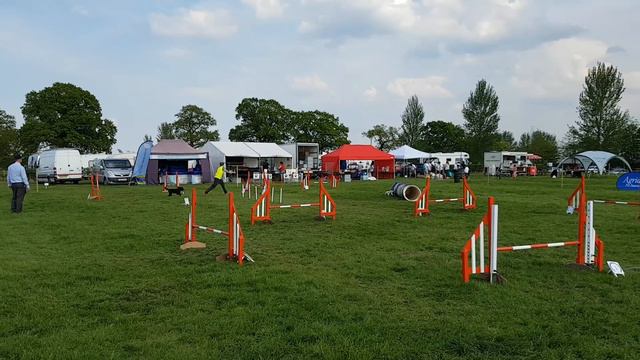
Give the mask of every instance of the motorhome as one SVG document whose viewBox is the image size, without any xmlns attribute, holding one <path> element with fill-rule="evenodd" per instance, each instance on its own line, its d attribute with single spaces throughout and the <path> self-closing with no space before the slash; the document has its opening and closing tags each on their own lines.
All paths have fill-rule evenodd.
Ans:
<svg viewBox="0 0 640 360">
<path fill-rule="evenodd" d="M 77 184 L 82 178 L 82 161 L 80 153 L 77 149 L 62 148 L 48 150 L 41 152 L 36 166 L 38 182 L 61 183 L 70 181 Z"/>
<path fill-rule="evenodd" d="M 527 152 L 498 151 L 484 152 L 484 166 L 485 172 L 489 175 L 496 175 L 499 173 L 507 173 L 511 172 L 514 165 L 518 168 L 518 172 L 527 173 L 527 168 L 533 164 L 528 160 L 528 156 Z"/>
<path fill-rule="evenodd" d="M 459 164 L 469 164 L 469 154 L 465 152 L 453 152 L 447 153 L 438 152 L 434 153 L 430 153 L 429 159 L 427 160 L 431 162 L 437 159 L 440 164 L 444 164 L 449 163 L 450 165 Z"/>
</svg>

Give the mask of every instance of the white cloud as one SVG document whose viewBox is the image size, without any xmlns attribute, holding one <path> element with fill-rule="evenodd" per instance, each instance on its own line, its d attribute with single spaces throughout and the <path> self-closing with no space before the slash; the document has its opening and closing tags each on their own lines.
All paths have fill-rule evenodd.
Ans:
<svg viewBox="0 0 640 360">
<path fill-rule="evenodd" d="M 192 54 L 189 50 L 181 48 L 171 48 L 164 50 L 162 53 L 163 56 L 170 59 L 176 59 L 180 60 L 190 58 Z"/>
<path fill-rule="evenodd" d="M 206 10 L 180 9 L 176 14 L 168 15 L 155 13 L 151 15 L 149 20 L 152 32 L 161 36 L 180 37 L 195 37 L 217 39 L 225 38 L 230 36 L 237 32 L 238 27 L 234 22 L 229 12 L 225 10 Z"/>
<path fill-rule="evenodd" d="M 374 87 L 372 86 L 368 88 L 363 92 L 363 96 L 369 100 L 372 100 L 376 98 L 377 94 L 377 89 Z"/>
<path fill-rule="evenodd" d="M 577 39 L 573 38 L 555 41 L 521 53 L 515 67 L 513 76 L 511 80 L 512 84 L 520 90 L 524 96 L 541 99 L 576 98 L 581 90 L 582 84 L 589 68 L 598 60 L 603 60 L 606 55 L 608 47 L 605 43 L 595 40 Z"/>
<path fill-rule="evenodd" d="M 447 98 L 452 97 L 451 92 L 444 87 L 443 84 L 446 80 L 446 78 L 441 76 L 427 76 L 429 77 L 417 78 L 398 78 L 388 84 L 387 90 L 393 94 L 403 97 L 409 97 L 415 94 L 416 95 L 427 98 Z"/>
<path fill-rule="evenodd" d="M 634 71 L 630 72 L 623 72 L 623 77 L 625 85 L 626 88 L 632 90 L 640 90 L 640 71 Z"/>
<path fill-rule="evenodd" d="M 278 18 L 282 16 L 284 12 L 286 5 L 283 1 L 279 0 L 243 0 L 244 3 L 249 5 L 254 8 L 257 18 L 262 19 Z"/>
<path fill-rule="evenodd" d="M 328 84 L 324 81 L 316 74 L 312 75 L 291 78 L 290 85 L 292 89 L 307 92 L 324 92 L 329 90 Z"/>
<path fill-rule="evenodd" d="M 306 0 L 299 28 L 299 32 L 326 38 L 353 37 L 366 37 L 381 33 L 390 33 L 413 37 L 423 42 L 423 47 L 432 48 L 441 44 L 447 44 L 449 49 L 456 52 L 477 51 L 504 46 L 527 48 L 538 44 L 572 35 L 580 30 L 576 26 L 552 24 L 539 8 L 524 0 L 479 0 L 466 2 L 459 0 L 425 0 L 419 1 L 397 0 Z"/>
</svg>

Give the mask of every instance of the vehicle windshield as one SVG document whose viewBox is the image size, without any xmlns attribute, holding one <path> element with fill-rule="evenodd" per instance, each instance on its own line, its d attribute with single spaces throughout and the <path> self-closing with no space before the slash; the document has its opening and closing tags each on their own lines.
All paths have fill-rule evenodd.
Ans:
<svg viewBox="0 0 640 360">
<path fill-rule="evenodd" d="M 130 168 L 131 166 L 130 162 L 126 159 L 116 159 L 112 160 L 105 160 L 103 165 L 107 168 Z"/>
</svg>

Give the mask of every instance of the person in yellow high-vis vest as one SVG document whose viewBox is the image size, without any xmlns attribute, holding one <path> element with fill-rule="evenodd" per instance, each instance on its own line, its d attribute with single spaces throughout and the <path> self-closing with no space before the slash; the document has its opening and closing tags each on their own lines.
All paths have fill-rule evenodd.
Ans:
<svg viewBox="0 0 640 360">
<path fill-rule="evenodd" d="M 224 173 L 225 171 L 223 162 L 220 162 L 218 167 L 215 173 L 214 180 L 213 184 L 205 191 L 205 195 L 209 193 L 211 191 L 219 184 L 222 188 L 226 195 L 227 191 L 224 184 Z"/>
</svg>

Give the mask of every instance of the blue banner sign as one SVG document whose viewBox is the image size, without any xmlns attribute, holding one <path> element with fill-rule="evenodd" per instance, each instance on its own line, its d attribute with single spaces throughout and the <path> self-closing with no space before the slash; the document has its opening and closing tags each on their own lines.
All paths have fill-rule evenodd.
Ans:
<svg viewBox="0 0 640 360">
<path fill-rule="evenodd" d="M 640 191 L 640 172 L 630 172 L 622 175 L 618 178 L 616 186 L 618 190 L 629 191 Z"/>
</svg>

